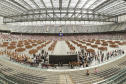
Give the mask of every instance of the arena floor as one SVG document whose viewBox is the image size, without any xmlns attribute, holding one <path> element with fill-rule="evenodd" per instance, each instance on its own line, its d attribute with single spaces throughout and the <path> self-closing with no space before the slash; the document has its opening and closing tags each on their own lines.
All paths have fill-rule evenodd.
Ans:
<svg viewBox="0 0 126 84">
<path fill-rule="evenodd" d="M 56 47 L 55 47 L 54 51 L 49 51 L 48 50 L 48 48 L 53 42 L 53 41 L 45 47 L 37 52 L 36 54 L 42 53 L 41 52 L 41 50 L 43 50 L 48 51 L 49 54 L 50 55 L 67 55 L 67 52 L 70 52 L 70 49 L 69 48 L 65 42 L 66 41 L 57 41 Z M 60 71 L 65 70 L 71 70 L 69 66 L 66 66 L 62 67 L 57 67 L 57 69 L 50 67 L 47 69 L 48 68 L 43 68 L 44 70 L 55 71 L 56 70 L 57 71 L 62 70 Z M 103 51 L 103 53 L 106 53 L 114 50 L 121 49 L 125 51 L 126 53 L 126 46 L 122 45 L 124 46 L 120 45 L 119 44 L 119 48 L 112 48 L 108 46 L 107 48 L 109 49 L 107 51 Z M 38 45 L 29 49 L 27 49 L 19 54 L 25 53 L 23 54 L 25 54 L 31 58 L 34 56 L 29 54 L 29 50 L 34 49 L 38 46 L 42 44 L 38 44 Z M 100 64 L 94 60 L 93 60 L 91 64 L 88 66 L 94 66 Z M 72 41 L 68 41 L 76 47 L 75 53 L 76 51 L 80 51 L 81 50 L 80 47 L 79 47 L 71 42 Z M 77 70 L 81 68 L 82 69 L 84 68 L 82 67 L 76 67 L 75 65 L 74 69 Z M 110 58 L 109 61 L 113 60 L 119 57 L 112 57 L 114 58 Z M 4 58 L 9 60 L 10 59 L 6 56 L 1 56 Z M 86 48 L 91 48 L 91 46 L 88 46 L 85 44 L 83 44 L 83 46 L 87 46 L 88 47 Z M 97 54 L 98 49 L 96 48 L 92 48 L 95 49 L 95 50 Z M 3 47 L 2 46 L 1 50 L 7 49 Z M 36 67 L 39 68 L 41 68 L 41 66 Z M 12 51 L 16 50 L 14 49 L 12 50 L 10 51 Z M 98 45 L 99 48 L 101 45 Z M 94 44 L 93 42 L 92 44 Z M 22 63 L 21 65 L 23 65 Z"/>
</svg>

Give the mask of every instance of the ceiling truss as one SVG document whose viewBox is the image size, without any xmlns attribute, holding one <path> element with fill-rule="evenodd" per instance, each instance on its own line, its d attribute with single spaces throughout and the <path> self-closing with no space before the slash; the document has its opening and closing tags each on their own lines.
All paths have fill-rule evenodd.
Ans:
<svg viewBox="0 0 126 84">
<path fill-rule="evenodd" d="M 126 6 L 125 8 L 126 2 L 123 0 L 54 0 L 56 1 L 52 0 L 0 0 L 0 16 L 4 17 L 4 23 L 19 22 L 39 21 L 91 21 L 114 22 L 118 22 L 118 16 L 125 14 L 126 14 Z"/>
<path fill-rule="evenodd" d="M 89 13 L 91 14 L 87 13 L 80 13 L 80 16 L 79 14 L 80 17 L 71 17 L 73 18 L 69 17 L 72 19 L 66 18 L 62 18 L 56 15 L 56 14 L 60 14 L 60 12 L 56 12 L 58 13 L 54 14 L 54 20 L 51 20 L 52 21 L 92 21 L 107 22 L 115 22 L 116 20 L 116 18 L 111 19 L 110 20 L 111 16 L 96 14 L 95 14 Z M 37 21 L 50 21 L 50 20 L 51 16 L 46 18 L 42 18 L 44 17 L 41 15 L 46 15 L 46 13 L 35 13 L 33 14 L 21 15 L 10 17 L 3 18 L 5 19 L 5 21 L 4 19 L 5 23 L 18 22 L 22 22 Z M 52 14 L 54 12 L 48 12 L 48 14 Z M 73 12 L 68 13 L 71 14 L 73 14 Z M 65 15 L 65 12 L 64 13 Z"/>
</svg>

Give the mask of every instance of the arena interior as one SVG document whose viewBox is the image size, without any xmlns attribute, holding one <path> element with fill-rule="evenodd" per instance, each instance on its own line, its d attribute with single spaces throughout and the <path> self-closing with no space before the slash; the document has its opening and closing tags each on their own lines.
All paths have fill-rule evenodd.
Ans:
<svg viewBox="0 0 126 84">
<path fill-rule="evenodd" d="M 126 0 L 0 0 L 0 84 L 126 84 L 126 53 L 125 55 L 126 49 Z"/>
</svg>

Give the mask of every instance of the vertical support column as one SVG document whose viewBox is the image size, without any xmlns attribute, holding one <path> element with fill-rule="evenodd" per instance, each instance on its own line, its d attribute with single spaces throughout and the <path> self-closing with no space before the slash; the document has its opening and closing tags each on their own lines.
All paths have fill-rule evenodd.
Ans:
<svg viewBox="0 0 126 84">
<path fill-rule="evenodd" d="M 119 16 L 115 17 L 115 23 L 118 23 L 118 17 Z"/>
<path fill-rule="evenodd" d="M 95 21 L 95 16 L 93 11 L 93 18 Z"/>
<path fill-rule="evenodd" d="M 101 54 L 99 54 L 100 58 L 99 56 L 100 62 L 101 64 Z"/>
<path fill-rule="evenodd" d="M 3 23 L 6 24 L 6 18 L 4 16 L 3 21 Z"/>
<path fill-rule="evenodd" d="M 103 55 L 104 53 L 103 62 L 104 62 L 106 57 L 106 53 L 104 51 Z"/>
<path fill-rule="evenodd" d="M 40 17 L 41 19 L 40 14 L 39 12 L 39 14 L 39 20 L 41 21 Z"/>
<path fill-rule="evenodd" d="M 81 13 L 81 19 L 80 19 L 82 22 L 82 10 Z"/>
<path fill-rule="evenodd" d="M 28 19 L 28 14 L 26 17 L 26 22 Z"/>
</svg>

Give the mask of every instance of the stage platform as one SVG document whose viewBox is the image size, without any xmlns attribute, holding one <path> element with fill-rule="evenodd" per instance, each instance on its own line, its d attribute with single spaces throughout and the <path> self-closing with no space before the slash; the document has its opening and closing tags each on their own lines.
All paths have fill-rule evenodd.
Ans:
<svg viewBox="0 0 126 84">
<path fill-rule="evenodd" d="M 62 62 L 64 64 L 69 64 L 69 62 L 76 61 L 77 63 L 77 58 L 78 60 L 77 55 L 49 55 L 49 63 L 52 64 L 52 63 L 57 64 L 60 62 Z"/>
</svg>

